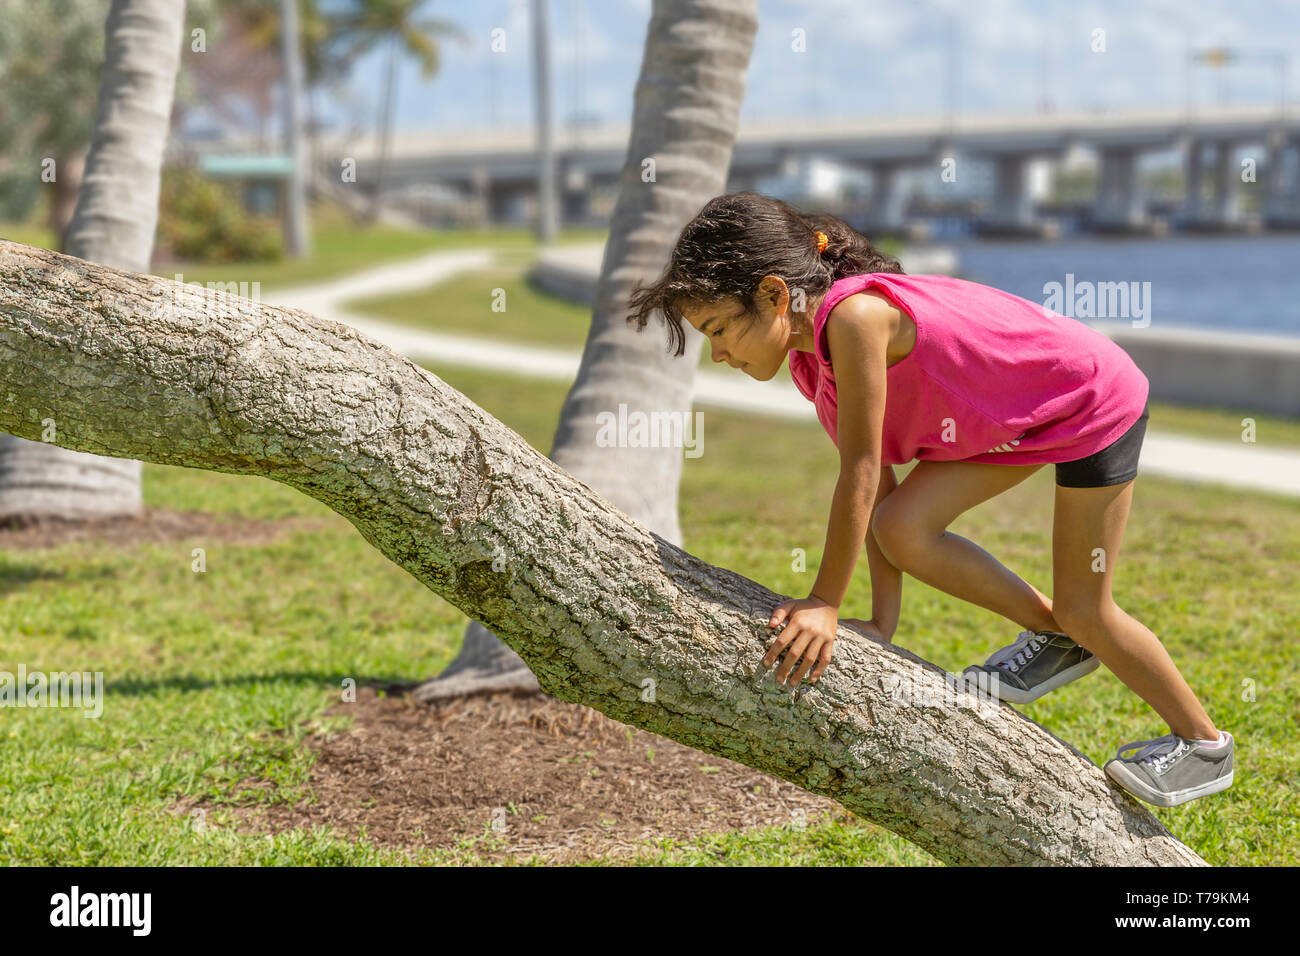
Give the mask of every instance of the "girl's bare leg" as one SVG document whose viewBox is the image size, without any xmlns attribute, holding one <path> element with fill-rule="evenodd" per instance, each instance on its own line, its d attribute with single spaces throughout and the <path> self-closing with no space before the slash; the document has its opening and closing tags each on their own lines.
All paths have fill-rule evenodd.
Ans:
<svg viewBox="0 0 1300 956">
<path fill-rule="evenodd" d="M 877 545 L 892 564 L 933 587 L 1004 616 L 1026 629 L 1064 631 L 1054 616 L 1052 600 L 1012 572 L 982 548 L 967 539 L 944 529 L 960 514 L 1023 481 L 1042 466 L 1008 466 L 963 462 L 919 462 L 901 483 L 877 507 L 872 526 Z"/>
<path fill-rule="evenodd" d="M 1140 696 L 1167 722 L 1172 733 L 1185 738 L 1218 740 L 1218 731 L 1173 662 L 1163 643 L 1144 625 L 1119 608 L 1112 599 L 1111 584 L 1132 499 L 1134 481 L 1098 488 L 1056 488 L 1053 546 L 1056 613 L 1070 637 L 1096 655 L 1124 684 Z"/>
</svg>

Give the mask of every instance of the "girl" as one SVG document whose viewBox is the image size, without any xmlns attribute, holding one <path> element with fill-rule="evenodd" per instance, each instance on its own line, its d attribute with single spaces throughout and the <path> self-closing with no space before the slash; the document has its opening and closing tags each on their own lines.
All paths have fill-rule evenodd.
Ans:
<svg viewBox="0 0 1300 956">
<path fill-rule="evenodd" d="M 1169 735 L 1125 744 L 1104 769 L 1125 789 L 1147 802 L 1167 807 L 1226 789 L 1233 782 L 1233 737 L 1217 729 L 1153 633 L 1113 603 L 1111 589 L 1147 417 L 1148 381 L 1122 348 L 1083 323 L 992 287 L 941 275 L 906 276 L 896 259 L 878 253 L 866 238 L 832 216 L 804 216 L 782 201 L 744 191 L 716 197 L 683 229 L 662 278 L 632 292 L 630 321 L 643 330 L 652 311 L 662 314 L 679 357 L 686 347 L 682 320 L 709 337 L 712 357 L 764 382 L 774 377 L 788 354 L 792 378 L 839 449 L 841 461 L 822 565 L 809 597 L 779 604 L 768 626 L 784 626 L 763 660 L 769 667 L 784 653 L 776 678 L 796 686 L 808 673 L 815 684 L 830 661 L 840 607 L 865 537 L 872 584 L 873 619 L 848 622 L 888 643 L 898 624 L 902 571 L 1025 627 L 1018 640 L 967 671 L 987 671 L 1000 699 L 1024 704 L 1105 664 L 1169 724 Z M 1052 600 L 1024 581 L 973 542 L 945 530 L 959 514 L 1023 481 L 1048 462 L 1056 466 Z M 920 459 L 900 484 L 891 466 Z"/>
</svg>

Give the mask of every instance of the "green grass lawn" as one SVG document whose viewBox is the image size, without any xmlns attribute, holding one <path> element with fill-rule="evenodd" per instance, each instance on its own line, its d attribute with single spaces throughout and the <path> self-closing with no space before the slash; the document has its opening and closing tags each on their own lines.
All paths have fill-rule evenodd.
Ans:
<svg viewBox="0 0 1300 956">
<path fill-rule="evenodd" d="M 381 225 L 357 227 L 338 206 L 323 205 L 314 209 L 311 223 L 313 240 L 312 256 L 302 260 L 285 259 L 275 262 L 251 262 L 208 264 L 183 261 L 154 262 L 152 273 L 170 278 L 182 273 L 185 282 L 260 282 L 263 290 L 320 280 L 331 279 L 372 266 L 446 248 L 492 247 L 498 250 L 506 263 L 530 260 L 539 246 L 534 235 L 527 227 L 499 227 L 476 229 L 415 230 Z M 25 223 L 0 223 L 0 238 L 45 248 L 53 248 L 54 235 L 36 220 Z M 598 241 L 608 230 L 564 229 L 556 240 L 561 243 Z"/>
<path fill-rule="evenodd" d="M 404 860 L 365 841 L 316 830 L 266 837 L 236 834 L 222 809 L 210 810 L 203 831 L 167 808 L 180 798 L 298 800 L 313 758 L 299 745 L 306 733 L 345 725 L 349 717 L 323 719 L 345 676 L 364 683 L 421 679 L 449 663 L 463 634 L 464 616 L 381 556 L 345 520 L 298 492 L 266 479 L 145 464 L 145 497 L 150 506 L 319 522 L 263 544 L 197 539 L 129 547 L 72 545 L 45 552 L 0 551 L 0 670 L 103 670 L 107 701 L 98 721 L 67 709 L 9 709 L 0 730 L 0 862 L 57 865 L 370 864 Z M 1117 602 L 1158 634 L 1213 719 L 1238 737 L 1237 780 L 1230 791 L 1156 813 L 1170 830 L 1213 864 L 1300 864 L 1300 811 L 1293 800 L 1300 759 L 1294 743 L 1297 693 L 1294 642 L 1300 619 L 1293 573 L 1300 560 L 1300 501 L 1141 478 L 1114 583 Z M 705 411 L 705 455 L 685 461 L 680 507 L 686 547 L 707 561 L 736 570 L 781 593 L 804 596 L 814 581 L 838 466 L 834 448 L 816 423 L 787 423 Z M 680 864 L 933 864 L 928 855 L 878 826 L 822 819 L 799 831 L 783 828 L 718 834 L 690 845 L 648 844 L 641 861 Z M 1101 765 L 1122 742 L 1167 731 L 1154 712 L 1105 669 L 1021 709 Z M 907 577 L 897 643 L 955 672 L 1014 640 L 1018 626 Z M 1045 468 L 1026 482 L 958 519 L 951 530 L 972 538 L 1037 587 L 1051 593 L 1051 468 Z M 546 453 L 566 387 L 433 366 L 434 371 Z M 869 571 L 862 561 L 842 615 L 870 616 Z M 423 862 L 478 860 L 471 843 L 451 851 L 416 856 Z M 235 797 L 246 780 L 272 781 L 279 789 Z M 791 571 L 791 548 L 808 550 L 807 572 Z M 196 547 L 206 549 L 206 572 L 190 569 Z"/>
<path fill-rule="evenodd" d="M 27 245 L 48 249 L 54 248 L 54 235 L 47 227 L 35 222 L 16 223 L 12 222 L 0 222 L 0 238 Z"/>
<path fill-rule="evenodd" d="M 238 263 L 223 265 L 207 265 L 179 262 L 155 265 L 154 273 L 171 277 L 181 272 L 187 281 L 261 282 L 263 290 L 320 280 L 329 280 L 376 265 L 393 262 L 441 249 L 490 247 L 496 249 L 505 263 L 531 260 L 539 245 L 531 230 L 525 227 L 465 228 L 419 231 L 380 225 L 357 227 L 345 216 L 336 210 L 318 214 L 313 224 L 313 249 L 311 257 L 303 260 L 284 259 L 273 263 Z M 596 241 L 604 237 L 606 230 L 566 229 L 556 238 L 559 243 Z"/>
</svg>

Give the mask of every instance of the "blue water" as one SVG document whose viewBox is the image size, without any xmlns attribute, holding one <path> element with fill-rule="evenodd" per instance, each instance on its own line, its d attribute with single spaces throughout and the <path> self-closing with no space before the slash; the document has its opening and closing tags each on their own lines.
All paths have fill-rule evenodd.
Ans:
<svg viewBox="0 0 1300 956">
<path fill-rule="evenodd" d="M 1149 293 L 1150 328 L 1185 327 L 1300 336 L 1300 235 L 1267 235 L 1259 236 L 1182 236 L 1159 238 L 1065 238 L 1054 242 L 963 239 L 942 241 L 958 251 L 960 276 L 1048 305 L 1044 285 L 1053 281 L 1065 286 L 1067 273 L 1073 273 L 1074 284 L 1112 282 L 1140 283 L 1129 288 Z M 1089 317 L 1058 309 L 1086 322 L 1141 320 L 1139 315 Z"/>
</svg>

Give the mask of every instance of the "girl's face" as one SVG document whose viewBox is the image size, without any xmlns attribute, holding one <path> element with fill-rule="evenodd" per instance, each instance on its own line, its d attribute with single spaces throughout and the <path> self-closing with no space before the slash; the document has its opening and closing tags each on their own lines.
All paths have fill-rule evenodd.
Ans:
<svg viewBox="0 0 1300 956">
<path fill-rule="evenodd" d="M 731 299 L 715 302 L 685 301 L 681 306 L 682 313 L 693 326 L 707 337 L 713 362 L 724 362 L 734 368 L 740 368 L 749 376 L 762 381 L 770 380 L 780 368 L 792 346 L 788 295 L 783 284 L 769 293 L 765 281 L 756 297 L 757 316 L 746 315 L 739 300 Z"/>
</svg>

